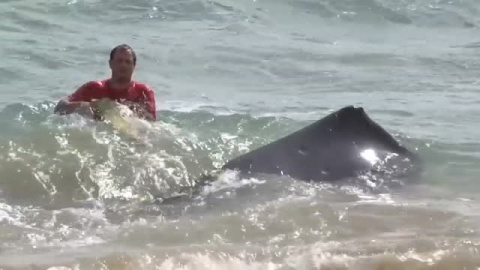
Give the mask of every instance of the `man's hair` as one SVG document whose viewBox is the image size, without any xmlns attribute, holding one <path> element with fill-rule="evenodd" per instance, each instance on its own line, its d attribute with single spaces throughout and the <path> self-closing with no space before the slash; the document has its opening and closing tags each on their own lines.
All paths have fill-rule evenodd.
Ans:
<svg viewBox="0 0 480 270">
<path fill-rule="evenodd" d="M 126 44 L 121 44 L 112 49 L 110 53 L 110 60 L 112 60 L 113 59 L 115 54 L 117 50 L 121 49 L 125 49 L 130 51 L 132 55 L 133 59 L 134 66 L 136 63 L 136 54 L 132 47 Z"/>
</svg>

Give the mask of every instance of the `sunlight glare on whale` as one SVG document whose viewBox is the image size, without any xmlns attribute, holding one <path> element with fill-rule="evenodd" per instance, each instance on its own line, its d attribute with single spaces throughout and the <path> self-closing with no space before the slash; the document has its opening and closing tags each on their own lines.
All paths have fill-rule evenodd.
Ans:
<svg viewBox="0 0 480 270">
<path fill-rule="evenodd" d="M 380 160 L 376 153 L 373 149 L 366 149 L 360 153 L 361 157 L 367 161 L 372 165 L 374 165 L 378 162 L 380 161 Z"/>
</svg>

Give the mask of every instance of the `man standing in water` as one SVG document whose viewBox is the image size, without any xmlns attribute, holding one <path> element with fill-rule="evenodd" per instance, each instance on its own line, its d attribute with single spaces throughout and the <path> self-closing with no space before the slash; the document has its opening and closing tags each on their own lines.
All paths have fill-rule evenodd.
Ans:
<svg viewBox="0 0 480 270">
<path fill-rule="evenodd" d="M 110 56 L 109 64 L 111 71 L 111 78 L 98 81 L 89 81 L 76 90 L 74 93 L 59 101 L 53 113 L 62 114 L 76 113 L 96 119 L 102 119 L 98 112 L 98 107 L 102 99 L 107 99 L 116 101 L 127 106 L 139 117 L 152 121 L 156 120 L 156 110 L 155 97 L 153 89 L 144 83 L 137 82 L 132 80 L 132 75 L 136 65 L 136 55 L 133 49 L 124 43 L 112 49 Z"/>
</svg>

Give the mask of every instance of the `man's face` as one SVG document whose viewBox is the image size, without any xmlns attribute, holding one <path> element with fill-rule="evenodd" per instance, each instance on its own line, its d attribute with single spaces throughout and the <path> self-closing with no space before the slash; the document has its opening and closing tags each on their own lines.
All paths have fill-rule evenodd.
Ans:
<svg viewBox="0 0 480 270">
<path fill-rule="evenodd" d="M 117 50 L 113 56 L 113 59 L 109 61 L 110 67 L 111 68 L 113 77 L 116 77 L 122 79 L 130 79 L 133 73 L 135 66 L 133 58 L 133 56 L 130 50 L 123 48 L 121 48 Z"/>
</svg>

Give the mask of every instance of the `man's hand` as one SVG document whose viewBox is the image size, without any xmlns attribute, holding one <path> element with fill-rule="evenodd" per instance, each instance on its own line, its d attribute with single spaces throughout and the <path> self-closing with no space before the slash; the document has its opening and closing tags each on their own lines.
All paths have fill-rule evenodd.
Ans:
<svg viewBox="0 0 480 270">
<path fill-rule="evenodd" d="M 85 117 L 87 117 L 93 119 L 98 119 L 99 117 L 97 113 L 96 112 L 96 107 L 92 107 L 92 103 L 83 101 L 75 102 L 70 102 L 64 99 L 58 103 L 54 110 L 54 113 L 64 115 L 62 114 L 67 114 L 76 113 Z"/>
<path fill-rule="evenodd" d="M 147 120 L 152 121 L 154 120 L 154 118 L 148 110 L 143 105 L 136 102 L 124 102 L 123 104 L 130 108 L 134 113 L 136 117 L 143 118 Z"/>
<path fill-rule="evenodd" d="M 78 102 L 80 103 L 76 109 L 74 111 L 80 115 L 90 118 L 95 119 L 95 114 L 94 110 L 91 106 L 90 102 Z"/>
</svg>

